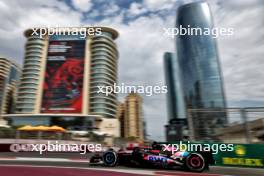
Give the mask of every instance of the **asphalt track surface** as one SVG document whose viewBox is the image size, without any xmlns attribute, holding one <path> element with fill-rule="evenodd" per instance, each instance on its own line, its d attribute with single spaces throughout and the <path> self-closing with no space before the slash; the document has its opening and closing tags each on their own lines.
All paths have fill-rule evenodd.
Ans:
<svg viewBox="0 0 264 176">
<path fill-rule="evenodd" d="M 221 167 L 211 167 L 210 170 L 202 173 L 193 173 L 180 171 L 168 170 L 151 169 L 133 168 L 124 167 L 120 166 L 112 168 L 107 168 L 100 166 L 89 166 L 88 160 L 92 154 L 82 155 L 75 153 L 51 153 L 43 155 L 36 153 L 10 153 L 0 153 L 0 175 L 7 176 L 30 176 L 28 175 L 37 176 L 90 176 L 88 175 L 97 176 L 118 176 L 153 175 L 176 176 L 231 176 L 264 176 L 264 169 L 243 168 Z M 18 157 L 20 158 L 20 160 L 14 159 Z M 64 162 L 67 158 L 68 162 Z"/>
</svg>

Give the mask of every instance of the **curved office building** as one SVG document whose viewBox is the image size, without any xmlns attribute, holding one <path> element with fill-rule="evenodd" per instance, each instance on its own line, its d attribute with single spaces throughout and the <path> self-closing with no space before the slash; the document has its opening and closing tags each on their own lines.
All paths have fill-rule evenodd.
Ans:
<svg viewBox="0 0 264 176">
<path fill-rule="evenodd" d="M 177 54 L 179 65 L 181 72 L 181 79 L 186 110 L 191 109 L 215 109 L 224 110 L 226 107 L 225 98 L 221 73 L 216 43 L 216 39 L 211 35 L 206 35 L 203 31 L 213 29 L 213 22 L 209 6 L 206 2 L 197 2 L 195 3 L 187 4 L 180 7 L 178 11 L 176 23 L 176 28 L 185 28 L 191 30 L 202 30 L 202 35 L 199 32 L 185 35 L 178 35 L 176 40 Z M 212 113 L 191 113 L 196 131 L 195 132 L 198 136 L 203 137 L 213 133 L 211 130 L 226 123 L 226 114 L 223 110 L 222 112 Z"/>
<path fill-rule="evenodd" d="M 44 52 L 44 50 L 45 42 L 43 38 L 36 37 L 34 36 L 27 36 L 27 42 L 25 46 L 26 53 L 25 54 L 23 71 L 22 72 L 18 93 L 16 109 L 16 113 L 34 113 L 35 109 L 39 85 L 41 84 L 40 80 L 41 68 L 42 64 L 43 66 L 44 59 L 42 59 Z M 25 34 L 28 35 L 30 34 Z"/>
<path fill-rule="evenodd" d="M 93 113 L 102 115 L 111 118 L 115 118 L 117 113 L 117 99 L 116 94 L 110 94 L 107 96 L 102 93 L 98 93 L 98 86 L 112 86 L 116 83 L 117 79 L 117 64 L 118 52 L 116 48 L 116 45 L 113 40 L 117 37 L 117 33 L 114 31 L 104 31 L 104 35 L 98 36 L 93 37 L 91 43 L 91 73 L 90 86 L 91 84 L 90 93 L 90 112 Z"/>
<path fill-rule="evenodd" d="M 47 29 L 47 34 L 41 36 L 40 32 L 44 30 L 43 28 L 35 29 L 30 29 L 25 32 L 26 39 L 24 65 L 18 92 L 16 111 L 14 115 L 10 116 L 15 125 L 27 124 L 34 125 L 40 124 L 45 125 L 58 125 L 70 129 L 83 130 L 87 130 L 95 127 L 99 129 L 98 124 L 100 124 L 105 131 L 110 130 L 113 135 L 117 136 L 119 131 L 117 125 L 117 94 L 106 95 L 99 92 L 99 86 L 114 86 L 117 80 L 117 69 L 118 53 L 116 45 L 114 41 L 118 36 L 118 32 L 111 28 L 105 27 L 86 27 L 84 28 L 65 28 Z M 94 31 L 93 35 L 91 31 Z"/>
<path fill-rule="evenodd" d="M 178 57 L 180 68 L 182 72 L 182 78 L 185 101 L 187 106 L 193 108 L 225 108 L 225 98 L 224 94 L 219 62 L 216 44 L 216 40 L 210 35 L 184 35 L 178 36 L 176 45 L 177 47 Z M 212 19 L 209 7 L 207 3 L 203 2 L 204 3 L 193 3 L 185 5 L 179 8 L 177 19 L 177 27 L 180 27 L 180 25 L 185 28 L 191 27 L 196 28 L 207 29 L 205 28 L 213 29 L 213 24 Z"/>
</svg>

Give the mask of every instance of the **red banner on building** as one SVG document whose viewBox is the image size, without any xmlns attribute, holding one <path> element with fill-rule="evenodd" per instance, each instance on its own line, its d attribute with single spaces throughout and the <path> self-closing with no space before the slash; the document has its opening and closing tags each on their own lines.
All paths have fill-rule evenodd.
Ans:
<svg viewBox="0 0 264 176">
<path fill-rule="evenodd" d="M 82 113 L 82 98 L 83 90 L 84 64 L 85 44 L 85 40 L 58 40 L 56 41 L 50 41 L 48 51 L 46 68 L 42 102 L 41 113 Z"/>
</svg>

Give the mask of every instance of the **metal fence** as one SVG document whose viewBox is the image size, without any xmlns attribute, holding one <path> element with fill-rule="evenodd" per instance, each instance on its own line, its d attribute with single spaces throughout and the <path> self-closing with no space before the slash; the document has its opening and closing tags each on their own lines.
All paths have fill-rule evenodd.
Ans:
<svg viewBox="0 0 264 176">
<path fill-rule="evenodd" d="M 189 136 L 189 140 L 194 141 L 212 141 L 216 142 L 239 143 L 264 143 L 264 107 L 252 107 L 248 108 L 237 108 L 215 109 L 209 109 L 211 108 L 203 109 L 188 109 L 188 116 L 187 120 L 188 122 Z"/>
</svg>

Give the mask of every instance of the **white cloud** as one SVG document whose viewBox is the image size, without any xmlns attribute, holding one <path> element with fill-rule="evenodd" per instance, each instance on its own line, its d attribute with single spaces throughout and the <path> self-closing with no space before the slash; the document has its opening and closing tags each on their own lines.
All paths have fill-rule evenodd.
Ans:
<svg viewBox="0 0 264 176">
<path fill-rule="evenodd" d="M 91 9 L 92 5 L 92 4 L 91 0 L 72 0 L 72 2 L 75 8 L 83 12 L 89 11 Z"/>
<path fill-rule="evenodd" d="M 103 10 L 103 15 L 107 15 L 105 16 L 109 15 L 112 15 L 119 11 L 120 10 L 119 6 L 113 3 L 110 3 L 108 6 L 107 4 Z"/>
<path fill-rule="evenodd" d="M 147 10 L 144 6 L 143 8 L 143 5 L 139 3 L 132 3 L 130 6 L 129 10 L 128 11 L 129 14 L 132 15 L 139 15 L 143 13 L 147 12 Z"/>
<path fill-rule="evenodd" d="M 216 4 L 212 4 L 213 11 L 216 27 L 232 27 L 235 31 L 234 36 L 230 37 L 220 37 L 218 41 L 220 60 L 222 64 L 222 68 L 224 77 L 226 92 L 228 103 L 232 102 L 255 101 L 264 101 L 264 84 L 261 83 L 264 78 L 264 74 L 263 70 L 264 66 L 263 57 L 263 53 L 264 41 L 262 40 L 264 36 L 263 25 L 264 27 L 264 16 L 262 14 L 264 10 L 264 3 L 258 0 L 248 1 L 240 1 L 238 2 L 233 0 Z M 239 104 L 235 105 L 239 107 Z"/>
<path fill-rule="evenodd" d="M 177 0 L 144 0 L 143 3 L 149 10 L 154 11 L 168 9 L 172 8 Z"/>
<path fill-rule="evenodd" d="M 0 44 L 0 48 L 1 55 L 11 58 L 21 63 L 23 59 L 24 47 L 25 37 L 24 39 L 23 33 L 25 30 L 34 27 L 53 26 L 79 26 L 81 23 L 81 18 L 82 14 L 78 12 L 71 10 L 68 5 L 60 1 L 52 0 L 39 1 L 37 0 L 25 1 L 13 0 L 8 1 L 0 1 L 0 20 L 3 25 L 0 26 L 0 38 L 1 42 Z"/>
</svg>

